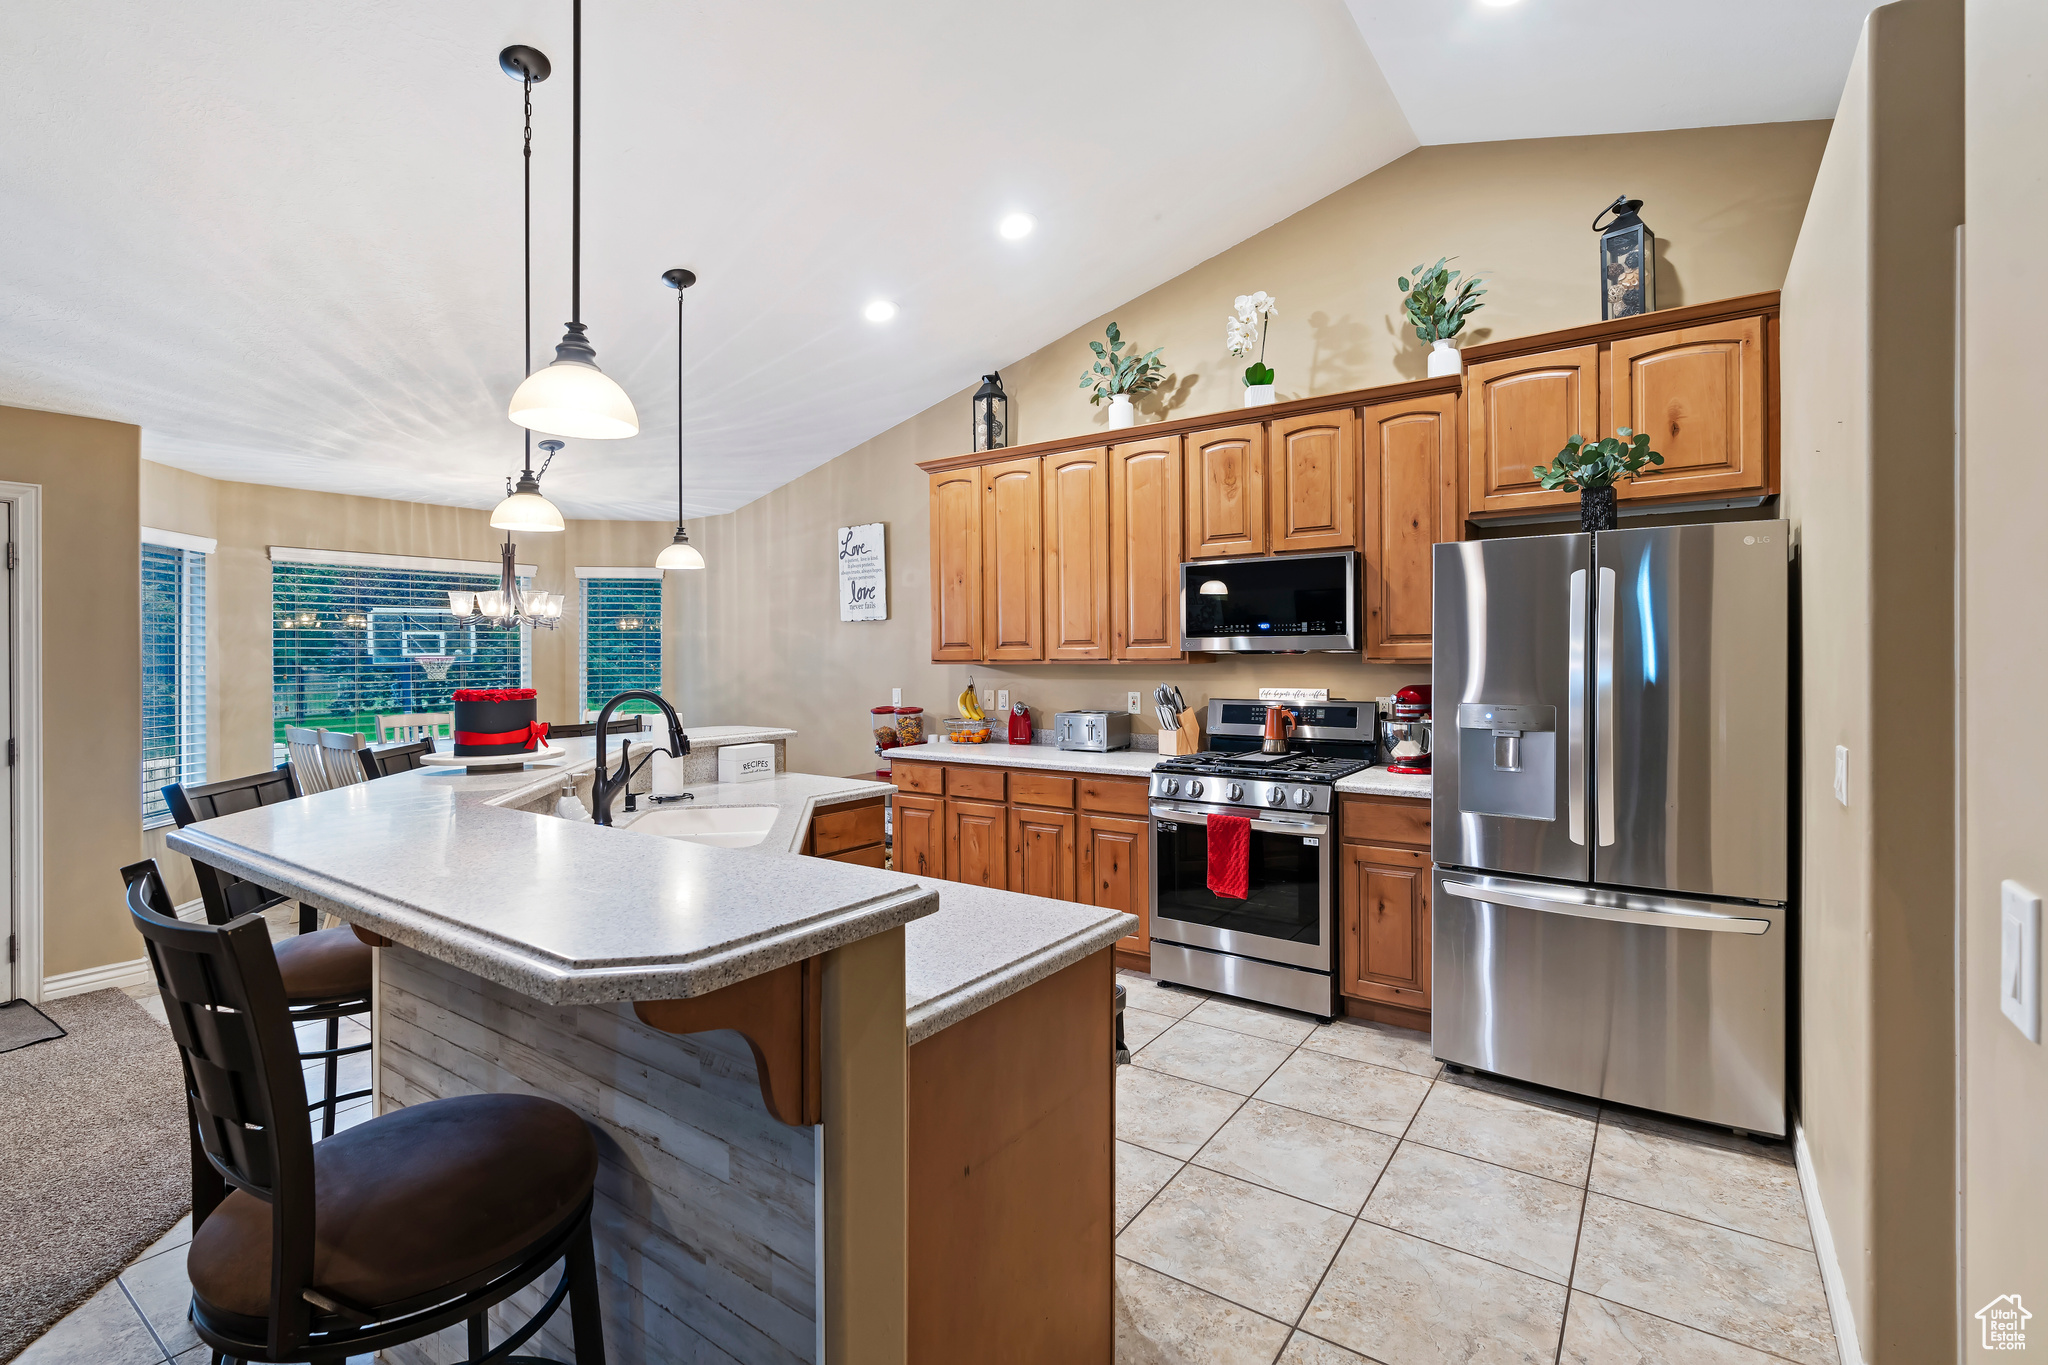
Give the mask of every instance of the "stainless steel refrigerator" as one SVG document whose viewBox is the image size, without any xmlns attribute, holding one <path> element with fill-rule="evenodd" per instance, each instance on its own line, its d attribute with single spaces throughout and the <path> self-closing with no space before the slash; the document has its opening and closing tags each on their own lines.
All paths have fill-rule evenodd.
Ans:
<svg viewBox="0 0 2048 1365">
<path fill-rule="evenodd" d="M 1439 544 L 1434 549 L 1433 1048 L 1443 1060 L 1572 1092 L 1763 1134 L 1785 1134 L 1788 1012 L 1790 724 L 1788 523 L 1772 520 Z"/>
</svg>

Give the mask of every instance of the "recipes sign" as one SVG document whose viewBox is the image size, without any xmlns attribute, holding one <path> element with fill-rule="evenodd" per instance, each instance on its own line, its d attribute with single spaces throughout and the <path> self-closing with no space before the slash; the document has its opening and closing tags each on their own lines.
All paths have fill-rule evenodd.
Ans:
<svg viewBox="0 0 2048 1365">
<path fill-rule="evenodd" d="M 884 523 L 874 523 L 838 529 L 838 550 L 840 617 L 842 621 L 885 620 L 887 616 Z"/>
</svg>

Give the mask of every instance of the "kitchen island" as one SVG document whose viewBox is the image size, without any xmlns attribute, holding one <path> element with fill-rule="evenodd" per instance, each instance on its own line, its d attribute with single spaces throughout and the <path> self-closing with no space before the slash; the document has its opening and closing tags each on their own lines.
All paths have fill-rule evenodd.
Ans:
<svg viewBox="0 0 2048 1365">
<path fill-rule="evenodd" d="M 340 917 L 378 945 L 373 1084 L 380 1110 L 463 1092 L 522 1091 L 556 1097 L 593 1123 L 603 1158 L 595 1220 L 610 1360 L 935 1361 L 964 1358 L 1001 1339 L 1021 1359 L 1110 1359 L 1113 1087 L 1110 944 L 1128 931 L 1127 915 L 797 855 L 815 812 L 887 793 L 884 783 L 783 773 L 760 783 L 696 786 L 682 810 L 754 810 L 750 847 L 703 842 L 731 820 L 675 821 L 675 805 L 657 812 L 670 837 L 637 832 L 621 798 L 613 829 L 555 815 L 563 791 L 595 763 L 589 739 L 564 741 L 565 765 L 514 772 L 417 771 L 187 827 L 171 846 Z M 764 739 L 764 734 L 691 729 L 693 750 Z M 401 1360 L 454 1358 L 428 1342 Z"/>
</svg>

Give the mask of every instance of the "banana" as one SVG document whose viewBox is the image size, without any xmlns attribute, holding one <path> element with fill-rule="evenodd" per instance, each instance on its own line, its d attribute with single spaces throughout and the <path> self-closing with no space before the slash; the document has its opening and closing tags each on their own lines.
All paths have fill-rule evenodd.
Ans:
<svg viewBox="0 0 2048 1365">
<path fill-rule="evenodd" d="M 972 720 L 985 720 L 985 714 L 979 704 L 972 678 L 970 677 L 965 688 L 958 699 L 961 714 L 964 718 Z"/>
</svg>

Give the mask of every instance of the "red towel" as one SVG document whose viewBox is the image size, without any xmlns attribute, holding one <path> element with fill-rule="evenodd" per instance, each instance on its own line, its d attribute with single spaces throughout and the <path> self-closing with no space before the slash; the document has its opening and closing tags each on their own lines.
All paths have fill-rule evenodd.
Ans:
<svg viewBox="0 0 2048 1365">
<path fill-rule="evenodd" d="M 1249 845 L 1250 819 L 1239 816 L 1212 814 L 1207 819 L 1207 885 L 1211 892 L 1221 897 L 1243 900 L 1248 897 Z"/>
</svg>

